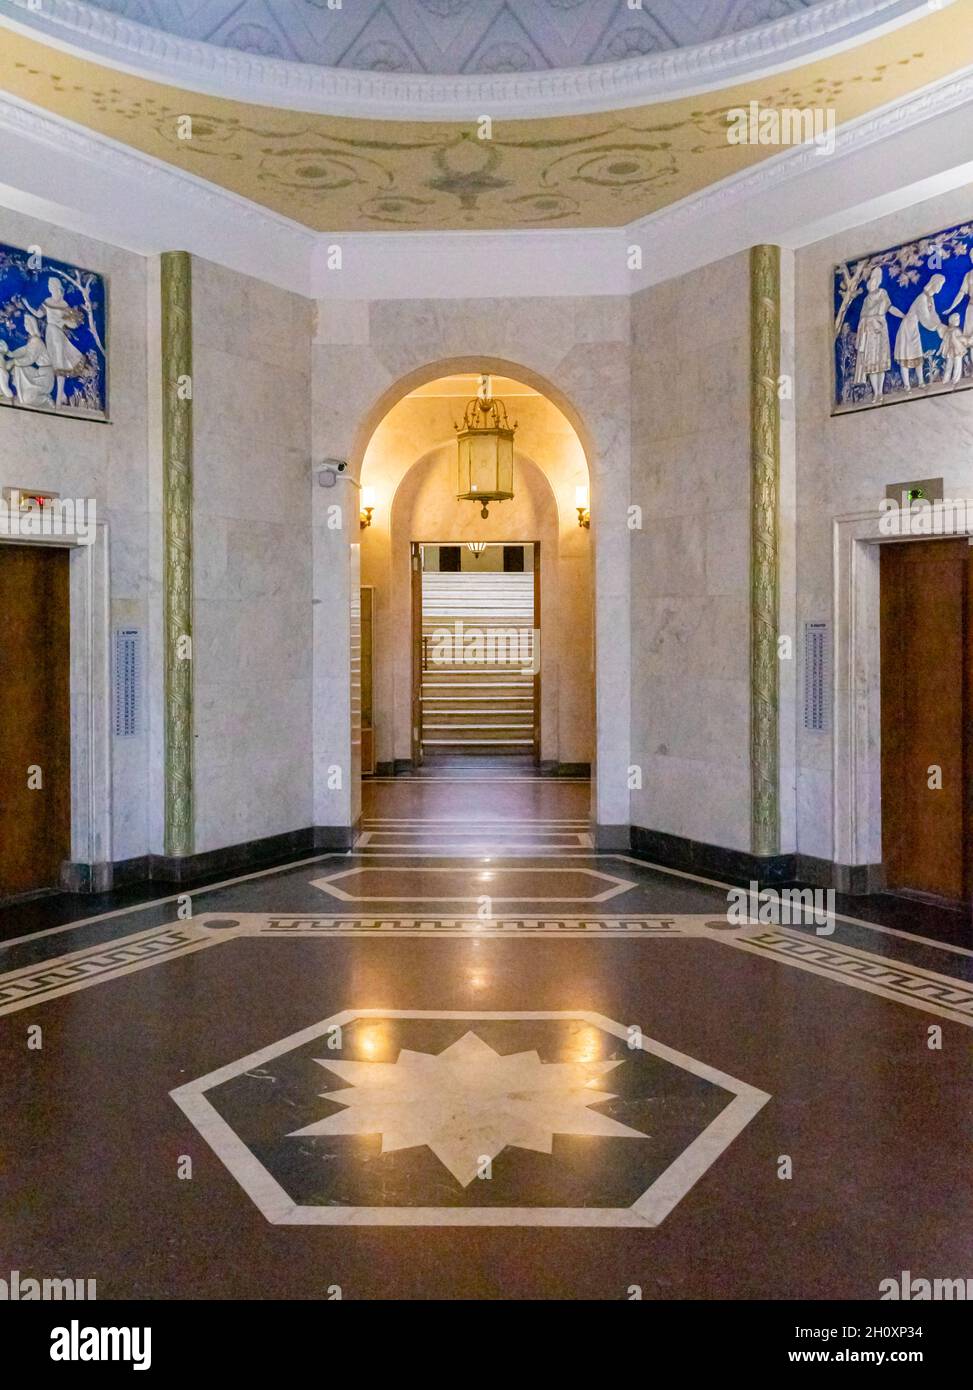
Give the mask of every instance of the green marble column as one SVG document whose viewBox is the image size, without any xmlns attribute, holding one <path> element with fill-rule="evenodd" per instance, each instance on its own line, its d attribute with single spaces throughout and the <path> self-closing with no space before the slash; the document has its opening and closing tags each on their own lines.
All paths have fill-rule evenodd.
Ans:
<svg viewBox="0 0 973 1390">
<path fill-rule="evenodd" d="M 778 389 L 780 370 L 780 247 L 757 244 L 750 251 L 751 461 L 750 609 L 751 851 L 759 857 L 778 854 L 780 846 L 779 792 L 779 670 L 778 666 L 779 560 L 780 404 Z"/>
<path fill-rule="evenodd" d="M 164 691 L 165 721 L 165 854 L 170 857 L 190 856 L 194 848 L 193 762 L 193 675 L 192 642 L 193 591 L 192 524 L 193 486 L 192 321 L 191 256 L 176 250 L 161 255 L 161 282 L 163 487 Z"/>
</svg>

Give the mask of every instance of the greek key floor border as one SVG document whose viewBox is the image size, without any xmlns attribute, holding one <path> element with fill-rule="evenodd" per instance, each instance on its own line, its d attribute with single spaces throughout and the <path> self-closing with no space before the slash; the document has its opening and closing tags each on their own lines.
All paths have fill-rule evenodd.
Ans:
<svg viewBox="0 0 973 1390">
<path fill-rule="evenodd" d="M 401 938 L 538 940 L 664 940 L 694 938 L 714 941 L 964 1025 L 973 1027 L 973 985 L 857 948 L 816 939 L 794 929 L 752 923 L 735 927 L 712 914 L 605 915 L 526 917 L 514 915 L 484 919 L 476 916 L 370 916 L 359 914 L 306 915 L 211 912 L 63 954 L 36 965 L 0 973 L 0 1015 L 18 1011 L 242 937 L 265 939 Z"/>
</svg>

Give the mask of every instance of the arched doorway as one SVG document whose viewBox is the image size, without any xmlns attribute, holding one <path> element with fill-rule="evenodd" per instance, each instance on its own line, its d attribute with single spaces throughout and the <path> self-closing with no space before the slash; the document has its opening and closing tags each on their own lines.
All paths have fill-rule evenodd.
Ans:
<svg viewBox="0 0 973 1390">
<path fill-rule="evenodd" d="M 477 504 L 457 498 L 455 426 L 480 380 L 475 373 L 454 373 L 425 382 L 399 399 L 376 426 L 361 461 L 360 484 L 373 510 L 369 527 L 361 532 L 361 585 L 372 615 L 372 650 L 364 656 L 366 746 L 373 741 L 378 772 L 401 771 L 428 755 L 436 761 L 500 755 L 505 772 L 528 747 L 538 771 L 588 773 L 594 757 L 593 615 L 590 534 L 578 524 L 577 493 L 588 489 L 587 460 L 576 432 L 559 408 L 535 387 L 511 377 L 493 377 L 493 390 L 517 425 L 514 498 L 492 505 L 485 520 Z M 531 680 L 536 706 L 527 711 L 523 661 L 537 669 Z M 487 553 L 474 557 L 468 546 L 487 546 Z M 533 600 L 540 628 L 533 633 Z"/>
<path fill-rule="evenodd" d="M 485 373 L 528 390 L 559 418 L 562 437 L 572 442 L 574 468 L 552 479 L 550 462 L 556 450 L 552 437 L 539 444 L 522 436 L 527 464 L 543 473 L 556 503 L 558 552 L 575 554 L 569 587 L 584 587 L 592 613 L 585 654 L 593 691 L 585 719 L 591 748 L 590 822 L 597 846 L 627 849 L 629 752 L 627 715 L 630 664 L 628 618 L 627 456 L 620 438 L 618 460 L 598 454 L 592 432 L 566 393 L 535 371 L 509 359 L 486 354 L 438 359 L 408 372 L 381 392 L 361 418 L 347 455 L 348 503 L 358 509 L 360 484 L 374 489 L 372 522 L 366 531 L 333 535 L 325 526 L 326 495 L 315 489 L 315 563 L 326 580 L 327 602 L 319 599 L 315 622 L 317 680 L 315 734 L 315 810 L 319 826 L 357 825 L 361 808 L 353 702 L 339 664 L 342 648 L 351 656 L 354 639 L 349 613 L 352 593 L 359 593 L 361 559 L 383 531 L 390 556 L 397 491 L 414 465 L 437 449 L 456 448 L 452 425 L 461 416 L 463 400 L 456 399 L 435 432 L 419 441 L 405 426 L 403 402 L 411 409 L 444 378 L 467 376 L 472 383 Z M 372 468 L 375 441 L 386 421 L 385 442 L 390 462 L 383 482 Z M 589 477 L 591 531 L 578 525 L 576 490 Z M 353 776 L 337 791 L 324 779 L 350 766 Z M 602 427 L 599 416 L 598 436 L 610 447 L 613 436 Z M 594 382 L 583 382 L 586 397 L 594 395 Z M 609 635 L 604 650 L 599 650 L 598 633 Z M 600 517 L 599 502 L 603 497 L 609 512 Z"/>
</svg>

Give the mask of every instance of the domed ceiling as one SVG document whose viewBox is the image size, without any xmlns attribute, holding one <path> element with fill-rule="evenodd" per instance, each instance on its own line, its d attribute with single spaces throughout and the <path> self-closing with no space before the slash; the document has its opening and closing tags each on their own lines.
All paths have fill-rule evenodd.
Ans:
<svg viewBox="0 0 973 1390">
<path fill-rule="evenodd" d="M 973 0 L 641 0 L 641 7 L 624 0 L 340 0 L 254 0 L 0 0 L 0 105 L 6 96 L 21 129 L 38 111 L 231 192 L 318 232 L 623 227 L 780 155 L 779 144 L 728 139 L 728 115 L 751 105 L 827 117 L 831 131 L 895 106 L 973 66 Z M 112 146 L 95 145 L 98 160 L 111 158 Z"/>
<path fill-rule="evenodd" d="M 91 6 L 182 37 L 264 56 L 317 65 L 383 72 L 438 74 L 512 73 L 618 62 L 633 57 L 696 45 L 764 24 L 825 2 L 820 0 L 643 0 L 635 7 L 626 0 L 341 0 L 214 0 L 89 0 Z"/>
</svg>

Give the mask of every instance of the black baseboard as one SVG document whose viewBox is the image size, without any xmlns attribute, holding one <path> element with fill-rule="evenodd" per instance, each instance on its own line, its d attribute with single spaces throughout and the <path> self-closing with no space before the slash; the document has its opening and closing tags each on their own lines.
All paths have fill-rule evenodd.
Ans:
<svg viewBox="0 0 973 1390">
<path fill-rule="evenodd" d="M 554 777 L 571 778 L 581 778 L 590 779 L 591 769 L 590 763 L 579 763 L 560 762 L 549 760 L 544 760 L 538 765 L 538 770 L 541 775 Z"/>
<path fill-rule="evenodd" d="M 316 826 L 185 856 L 148 855 L 121 861 L 93 865 L 67 862 L 61 868 L 61 887 L 63 891 L 80 894 L 97 894 L 150 882 L 179 884 L 216 875 L 244 873 L 274 862 L 321 852 L 350 850 L 354 842 L 356 827 L 340 826 Z"/>
<path fill-rule="evenodd" d="M 753 880 L 761 886 L 777 886 L 799 882 L 815 887 L 830 888 L 850 896 L 859 896 L 882 891 L 886 885 L 882 865 L 847 866 L 796 852 L 763 857 L 636 826 L 631 826 L 631 849 L 633 854 L 670 868 L 748 887 Z"/>
<path fill-rule="evenodd" d="M 836 891 L 851 896 L 861 896 L 886 891 L 886 876 L 883 864 L 861 865 L 844 865 L 812 856 L 797 853 L 796 857 L 796 877 L 801 881 L 816 887 L 832 888 Z"/>
<path fill-rule="evenodd" d="M 762 885 L 774 885 L 793 881 L 796 873 L 796 855 L 757 856 L 745 851 L 731 849 L 635 826 L 631 830 L 631 848 L 633 853 L 664 866 L 732 883 L 746 885 L 755 880 Z"/>
<path fill-rule="evenodd" d="M 626 825 L 604 824 L 595 824 L 591 827 L 594 846 L 597 850 L 605 852 L 614 851 L 628 851 L 631 847 L 631 827 Z"/>
</svg>

